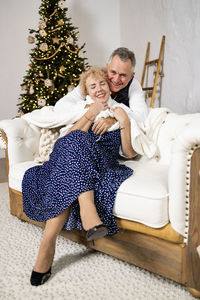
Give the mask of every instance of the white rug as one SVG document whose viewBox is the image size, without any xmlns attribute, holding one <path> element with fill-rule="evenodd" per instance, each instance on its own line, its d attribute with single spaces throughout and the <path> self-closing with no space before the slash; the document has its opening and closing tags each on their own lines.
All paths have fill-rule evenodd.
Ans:
<svg viewBox="0 0 200 300">
<path fill-rule="evenodd" d="M 9 214 L 9 201 L 7 183 L 0 183 L 0 250 L 0 300 L 41 300 L 45 299 L 68 300 L 134 300 L 176 300 L 193 299 L 185 287 L 144 270 L 106 255 L 89 249 L 59 236 L 57 243 L 57 248 L 52 269 L 53 274 L 49 281 L 40 287 L 34 287 L 30 285 L 29 280 L 30 275 L 37 253 L 38 248 L 42 234 L 42 229 L 30 224 L 21 221 Z"/>
</svg>

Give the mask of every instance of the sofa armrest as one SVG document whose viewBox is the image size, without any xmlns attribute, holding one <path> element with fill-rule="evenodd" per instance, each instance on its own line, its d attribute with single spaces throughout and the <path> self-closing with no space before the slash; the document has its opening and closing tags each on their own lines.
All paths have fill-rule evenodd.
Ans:
<svg viewBox="0 0 200 300">
<path fill-rule="evenodd" d="M 200 115 L 198 114 L 197 118 L 194 118 L 186 127 L 176 138 L 173 144 L 172 149 L 170 162 L 168 175 L 169 199 L 169 217 L 173 228 L 185 237 L 185 241 L 186 243 L 188 238 L 189 218 L 189 210 L 191 194 L 190 188 L 191 172 L 191 163 L 194 151 L 198 148 L 200 148 Z M 196 167 L 200 169 L 200 165 Z"/>
<path fill-rule="evenodd" d="M 0 121 L 0 129 L 5 133 L 7 140 L 7 149 L 8 153 L 9 167 L 16 163 L 21 162 L 32 160 L 38 153 L 40 134 L 41 129 L 33 125 L 28 124 L 26 120 L 20 118 L 16 118 L 11 120 L 6 120 Z"/>
</svg>

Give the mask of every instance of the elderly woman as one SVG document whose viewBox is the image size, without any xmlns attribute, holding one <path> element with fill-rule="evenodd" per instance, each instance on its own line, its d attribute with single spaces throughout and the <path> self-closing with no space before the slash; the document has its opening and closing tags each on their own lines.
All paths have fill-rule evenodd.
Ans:
<svg viewBox="0 0 200 300">
<path fill-rule="evenodd" d="M 131 146 L 130 131 L 130 122 L 127 114 L 123 108 L 117 107 L 115 101 L 110 98 L 110 92 L 107 80 L 107 74 L 105 68 L 93 67 L 86 72 L 82 74 L 80 83 L 83 93 L 90 95 L 86 102 L 86 111 L 80 119 L 68 129 L 66 134 L 57 140 L 49 160 L 42 165 L 36 166 L 27 170 L 24 176 L 22 186 L 24 211 L 29 218 L 38 221 L 46 221 L 46 225 L 35 265 L 31 275 L 31 285 L 41 285 L 50 277 L 56 242 L 56 238 L 62 229 L 67 230 L 71 230 L 75 228 L 79 230 L 85 230 L 87 240 L 93 240 L 117 233 L 118 229 L 112 212 L 116 194 L 121 183 L 129 177 L 133 171 L 124 165 L 120 165 L 117 160 L 120 148 L 124 155 L 130 158 L 134 156 L 135 152 Z M 97 118 L 99 114 L 106 111 L 112 113 L 118 122 L 119 129 L 108 132 L 100 136 L 93 132 L 93 121 Z"/>
</svg>

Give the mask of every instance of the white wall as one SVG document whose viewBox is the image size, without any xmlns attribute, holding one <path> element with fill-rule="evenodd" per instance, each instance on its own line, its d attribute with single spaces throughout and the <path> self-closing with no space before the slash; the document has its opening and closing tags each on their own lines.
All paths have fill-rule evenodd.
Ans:
<svg viewBox="0 0 200 300">
<path fill-rule="evenodd" d="M 79 32 L 80 36 L 79 41 L 81 46 L 85 41 L 86 45 L 85 50 L 87 51 L 86 56 L 89 60 L 90 65 L 105 65 L 112 51 L 116 48 L 120 46 L 120 19 L 119 4 L 119 0 L 67 0 L 68 13 L 72 18 L 72 23 L 79 28 Z"/>
<path fill-rule="evenodd" d="M 39 6 L 40 0 L 21 0 L 17 1 L 13 0 L 9 0 L 5 1 L 1 1 L 0 10 L 0 34 L 1 38 L 0 57 L 0 97 L 1 102 L 0 109 L 0 119 L 11 118 L 15 117 L 17 113 L 16 103 L 20 92 L 20 84 L 22 83 L 23 77 L 26 73 L 25 72 L 28 68 L 30 46 L 27 41 L 28 33 L 28 28 L 35 27 L 38 23 L 38 16 L 37 12 Z"/>
<path fill-rule="evenodd" d="M 200 112 L 200 86 L 199 81 L 200 61 L 199 57 L 200 49 L 200 0 L 120 0 L 120 21 L 121 45 L 125 45 L 130 48 L 135 52 L 137 60 L 136 73 L 136 77 L 141 81 L 141 77 L 147 43 L 149 40 L 151 43 L 151 50 L 150 55 L 152 59 L 158 58 L 159 51 L 162 35 L 166 36 L 164 59 L 164 75 L 162 89 L 161 105 L 168 107 L 175 112 L 180 113 Z"/>
</svg>

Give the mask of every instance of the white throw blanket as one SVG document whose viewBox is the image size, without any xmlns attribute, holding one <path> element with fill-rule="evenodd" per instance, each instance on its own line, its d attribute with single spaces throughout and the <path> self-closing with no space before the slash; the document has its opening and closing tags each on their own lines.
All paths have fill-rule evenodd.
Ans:
<svg viewBox="0 0 200 300">
<path fill-rule="evenodd" d="M 71 125 L 77 121 L 87 112 L 89 108 L 85 108 L 86 105 L 94 102 L 88 95 L 85 101 L 80 101 L 73 105 L 71 102 L 65 104 L 65 111 L 61 113 L 61 111 L 57 112 L 54 106 L 46 106 L 41 109 L 37 109 L 33 111 L 22 116 L 27 122 L 35 125 L 42 128 L 54 128 L 66 125 Z M 118 103 L 114 100 L 110 98 L 108 101 L 109 108 L 113 108 L 117 106 L 121 106 L 129 113 L 130 109 L 124 105 Z M 102 111 L 96 118 L 95 121 L 101 117 L 105 117 L 113 116 L 111 112 L 107 109 L 106 111 Z M 120 127 L 118 123 L 114 128 L 110 128 L 109 131 L 115 130 Z"/>
<path fill-rule="evenodd" d="M 151 158 L 158 155 L 157 148 L 157 139 L 160 128 L 162 124 L 166 117 L 169 110 L 165 108 L 158 108 L 150 109 L 149 115 L 145 121 L 146 122 L 138 123 L 131 117 L 132 111 L 128 107 L 123 104 L 119 104 L 114 100 L 110 98 L 108 101 L 109 108 L 113 108 L 118 106 L 123 108 L 127 113 L 130 119 L 131 125 L 131 139 L 132 145 L 134 149 L 138 154 L 146 156 L 149 158 Z M 82 117 L 89 108 L 85 108 L 86 104 L 90 104 L 94 101 L 89 97 L 87 95 L 86 101 L 80 101 L 73 105 L 70 101 L 68 106 L 68 110 L 66 105 L 66 111 L 62 113 L 57 111 L 53 106 L 47 106 L 40 109 L 35 110 L 22 116 L 27 122 L 35 125 L 42 128 L 54 128 L 62 126 L 66 126 L 61 129 L 61 136 L 63 136 L 72 125 Z M 96 117 L 95 121 L 102 117 L 113 117 L 113 115 L 109 109 L 103 111 Z M 118 122 L 111 126 L 108 131 L 116 130 L 120 127 Z"/>
<path fill-rule="evenodd" d="M 164 108 L 154 108 L 150 109 L 149 114 L 145 122 L 138 123 L 133 119 L 131 119 L 131 138 L 132 146 L 137 153 L 145 156 L 149 158 L 149 159 L 154 157 L 159 158 L 159 152 L 157 146 L 157 141 L 160 129 L 167 116 L 167 114 L 171 112 L 169 109 L 162 107 Z"/>
</svg>

